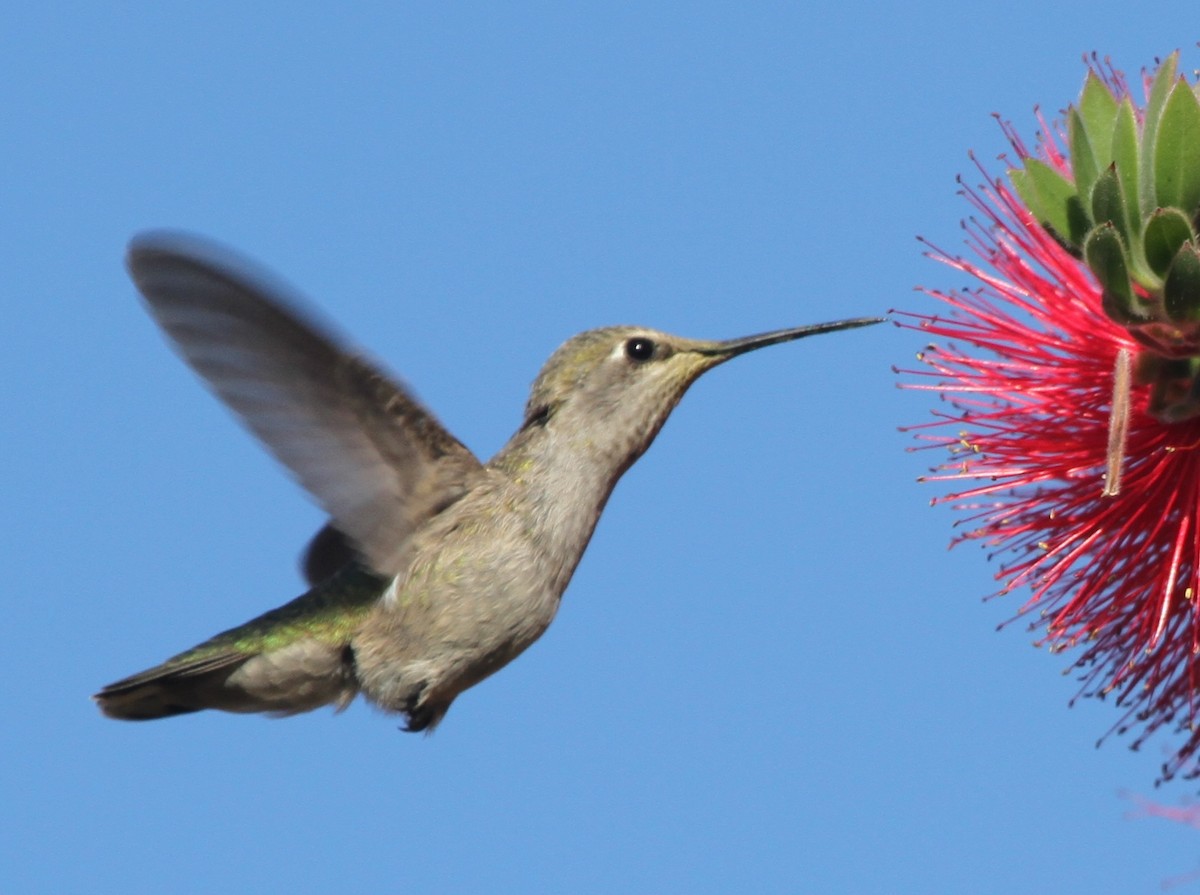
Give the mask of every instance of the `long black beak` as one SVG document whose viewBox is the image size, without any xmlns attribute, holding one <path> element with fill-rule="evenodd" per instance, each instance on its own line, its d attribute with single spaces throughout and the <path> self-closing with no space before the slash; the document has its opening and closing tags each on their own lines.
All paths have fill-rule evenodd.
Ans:
<svg viewBox="0 0 1200 895">
<path fill-rule="evenodd" d="M 707 347 L 699 349 L 699 353 L 727 359 L 757 349 L 818 334 L 873 325 L 884 322 L 885 318 L 877 317 L 851 319 L 784 329 L 712 343 Z"/>
</svg>

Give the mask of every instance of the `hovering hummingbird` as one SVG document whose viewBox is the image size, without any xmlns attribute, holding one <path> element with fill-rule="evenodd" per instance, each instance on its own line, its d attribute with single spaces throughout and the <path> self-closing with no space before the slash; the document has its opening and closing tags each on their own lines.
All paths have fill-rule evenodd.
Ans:
<svg viewBox="0 0 1200 895">
<path fill-rule="evenodd" d="M 135 238 L 126 257 L 130 275 L 177 351 L 329 513 L 330 521 L 307 546 L 302 565 L 310 589 L 301 596 L 147 670 L 106 686 L 94 697 L 106 716 L 143 721 L 207 709 L 289 715 L 331 704 L 342 710 L 360 693 L 383 710 L 404 714 L 408 731 L 432 730 L 458 695 L 512 661 L 547 629 L 616 481 L 645 451 L 690 384 L 708 370 L 745 352 L 815 334 L 869 325 L 881 318 L 861 318 L 782 330 L 726 341 L 696 341 L 641 327 L 610 327 L 583 332 L 557 349 L 535 379 L 519 430 L 491 460 L 483 464 L 397 382 L 273 279 L 225 250 L 180 234 L 151 233 Z"/>
</svg>

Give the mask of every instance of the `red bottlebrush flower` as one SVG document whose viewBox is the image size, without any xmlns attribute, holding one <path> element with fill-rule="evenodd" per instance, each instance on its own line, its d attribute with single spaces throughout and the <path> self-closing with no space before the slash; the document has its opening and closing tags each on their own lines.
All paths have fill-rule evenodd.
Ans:
<svg viewBox="0 0 1200 895">
<path fill-rule="evenodd" d="M 1200 142 L 1192 144 L 1193 126 L 1200 134 L 1200 102 L 1176 71 L 1174 55 L 1143 79 L 1148 101 L 1137 107 L 1121 74 L 1092 60 L 1086 86 L 1062 129 L 1045 124 L 1031 153 L 1008 124 L 1003 127 L 1019 163 L 1004 182 L 981 169 L 985 183 L 963 192 L 978 214 L 965 225 L 973 261 L 931 247 L 930 256 L 975 279 L 976 288 L 955 292 L 923 290 L 949 308 L 942 315 L 900 314 L 900 323 L 937 341 L 919 355 L 925 369 L 905 371 L 904 387 L 933 391 L 948 403 L 932 422 L 913 428 L 923 447 L 951 453 L 925 480 L 949 484 L 954 492 L 934 499 L 964 513 L 956 541 L 982 541 L 1000 561 L 997 596 L 1018 590 L 1030 594 L 1018 612 L 1052 651 L 1071 651 L 1083 682 L 1080 695 L 1114 699 L 1125 711 L 1114 730 L 1139 729 L 1133 747 L 1167 724 L 1183 735 L 1184 743 L 1162 769 L 1163 778 L 1200 775 L 1190 760 L 1200 749 L 1200 604 L 1200 272 L 1195 223 L 1200 205 Z"/>
</svg>

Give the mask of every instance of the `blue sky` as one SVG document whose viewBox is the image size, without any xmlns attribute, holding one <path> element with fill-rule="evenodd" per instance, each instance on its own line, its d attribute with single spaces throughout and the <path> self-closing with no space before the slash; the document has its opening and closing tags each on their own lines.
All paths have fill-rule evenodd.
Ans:
<svg viewBox="0 0 1200 895">
<path fill-rule="evenodd" d="M 720 369 L 694 387 L 648 454 L 620 483 L 549 633 L 513 665 L 460 698 L 434 737 L 410 736 L 366 705 L 279 721 L 206 713 L 139 726 L 102 719 L 89 693 L 299 593 L 295 557 L 323 517 L 166 348 L 124 274 L 121 253 L 133 232 L 169 225 L 235 245 L 290 280 L 407 381 L 453 432 L 486 457 L 515 429 L 528 384 L 552 349 L 577 330 L 626 321 L 708 338 L 928 305 L 912 286 L 963 286 L 957 275 L 922 258 L 915 235 L 954 247 L 966 208 L 953 177 L 1005 148 L 993 111 L 1032 131 L 1032 107 L 1062 108 L 1083 83 L 1082 53 L 1096 48 L 1130 72 L 1180 46 L 1188 69 L 1200 61 L 1175 4 L 926 3 L 486 4 L 63 4 L 7 11 L 1 37 L 0 301 L 6 326 L 2 564 L 7 571 L 0 886 L 5 892 L 206 893 L 217 891 L 663 892 L 1147 892 L 1200 866 L 1200 832 L 1156 819 L 1129 819 L 1120 790 L 1149 793 L 1169 737 L 1132 754 L 1118 738 L 1092 748 L 1118 714 L 1101 703 L 1066 708 L 1075 686 L 1019 626 L 995 633 L 1017 602 L 981 604 L 995 570 L 971 547 L 947 552 L 951 518 L 915 480 L 926 464 L 896 427 L 925 418 L 928 397 L 896 390 L 891 369 L 922 347 L 917 335 L 887 326 L 772 348 Z M 1194 790 L 1175 784 L 1155 796 L 1174 803 Z"/>
</svg>

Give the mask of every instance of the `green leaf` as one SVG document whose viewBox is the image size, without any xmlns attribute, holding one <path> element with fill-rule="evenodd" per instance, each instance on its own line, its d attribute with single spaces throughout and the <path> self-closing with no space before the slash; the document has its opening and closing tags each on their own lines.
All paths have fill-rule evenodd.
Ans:
<svg viewBox="0 0 1200 895">
<path fill-rule="evenodd" d="M 1034 210 L 1033 206 L 1040 199 L 1026 170 L 1019 168 L 1009 168 L 1006 173 L 1009 180 L 1022 203 L 1038 218 L 1038 214 Z"/>
<path fill-rule="evenodd" d="M 1156 276 L 1160 278 L 1166 275 L 1182 245 L 1196 237 L 1188 217 L 1177 209 L 1169 208 L 1158 210 L 1148 218 L 1143 236 L 1144 255 L 1147 263 Z"/>
<path fill-rule="evenodd" d="M 1115 170 L 1115 165 L 1109 165 L 1097 179 L 1091 193 L 1091 203 L 1092 220 L 1099 224 L 1107 222 L 1112 224 L 1127 241 L 1129 234 L 1126 222 L 1128 218 L 1125 207 L 1121 185 Z"/>
<path fill-rule="evenodd" d="M 1116 229 L 1109 223 L 1097 225 L 1088 235 L 1084 244 L 1084 259 L 1102 287 L 1102 301 L 1105 312 L 1116 322 L 1122 324 L 1143 322 L 1146 318 L 1129 276 L 1124 244 Z"/>
<path fill-rule="evenodd" d="M 1139 199 L 1140 167 L 1140 156 L 1138 115 L 1130 97 L 1125 97 L 1118 107 L 1112 135 L 1111 153 L 1117 177 L 1120 183 L 1126 217 L 1123 233 L 1130 251 L 1130 271 L 1134 280 L 1155 291 L 1161 288 L 1161 275 L 1152 272 L 1144 257 L 1143 242 L 1139 237 L 1142 227 L 1142 216 Z"/>
<path fill-rule="evenodd" d="M 1111 153 L 1121 185 L 1128 216 L 1127 223 L 1130 233 L 1136 234 L 1140 228 L 1139 197 L 1139 154 L 1137 120 L 1131 98 L 1125 97 L 1119 106 L 1112 135 Z"/>
<path fill-rule="evenodd" d="M 1187 242 L 1180 250 L 1167 275 L 1164 286 L 1164 307 L 1169 318 L 1175 322 L 1200 322 L 1200 252 L 1194 242 Z"/>
<path fill-rule="evenodd" d="M 1200 103 L 1185 80 L 1179 79 L 1171 90 L 1158 125 L 1154 151 L 1154 175 L 1157 203 L 1162 207 L 1177 207 L 1192 217 L 1200 203 Z"/>
<path fill-rule="evenodd" d="M 1070 107 L 1067 114 L 1068 143 L 1071 167 L 1078 196 L 1086 197 L 1090 196 L 1092 188 L 1100 172 L 1100 168 L 1083 120 L 1078 110 Z"/>
<path fill-rule="evenodd" d="M 1093 70 L 1089 72 L 1078 103 L 1079 115 L 1085 128 L 1098 168 L 1102 170 L 1115 159 L 1110 154 L 1113 141 L 1113 133 L 1118 111 L 1118 101 L 1110 90 Z"/>
<path fill-rule="evenodd" d="M 1013 169 L 1008 172 L 1014 188 L 1026 206 L 1039 222 L 1061 240 L 1075 247 L 1081 246 L 1090 225 L 1089 217 L 1072 182 L 1045 163 L 1031 158 L 1025 158 L 1025 170 Z"/>
<path fill-rule="evenodd" d="M 1130 229 L 1130 221 L 1136 218 L 1135 210 L 1129 207 L 1122 193 L 1122 185 L 1117 175 L 1114 164 L 1107 167 L 1097 180 L 1091 196 L 1092 219 L 1098 224 L 1111 224 L 1120 236 L 1125 250 L 1124 260 L 1130 278 L 1153 292 L 1161 287 L 1161 272 L 1150 270 L 1142 252 L 1142 243 Z"/>
<path fill-rule="evenodd" d="M 1168 96 L 1174 83 L 1179 55 L 1177 51 L 1167 57 L 1161 64 L 1153 79 L 1144 113 L 1143 120 L 1139 192 L 1143 216 L 1149 214 L 1159 205 L 1154 189 L 1154 148 L 1159 121 Z"/>
</svg>

